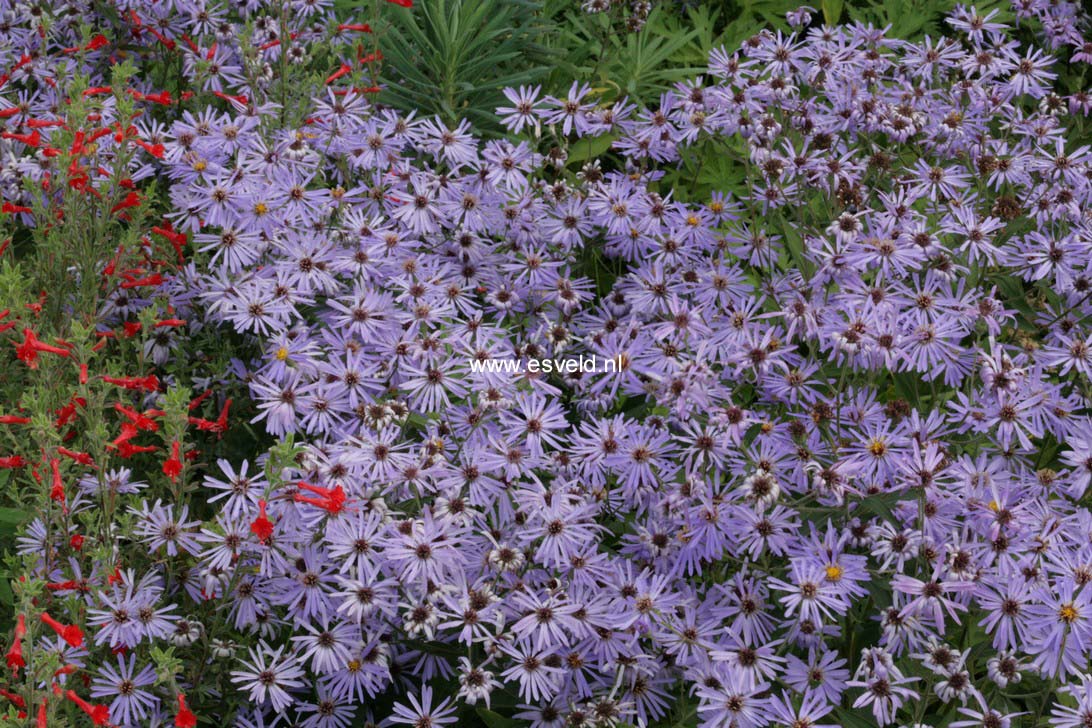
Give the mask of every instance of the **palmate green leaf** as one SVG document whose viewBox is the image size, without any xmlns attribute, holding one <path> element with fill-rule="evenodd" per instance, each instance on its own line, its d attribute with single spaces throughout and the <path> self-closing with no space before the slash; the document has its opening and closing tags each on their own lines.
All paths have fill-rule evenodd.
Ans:
<svg viewBox="0 0 1092 728">
<path fill-rule="evenodd" d="M 556 13 L 553 17 L 560 25 L 551 42 L 557 51 L 557 65 L 548 85 L 555 91 L 566 91 L 574 78 L 590 83 L 605 102 L 625 96 L 634 102 L 645 104 L 655 103 L 659 95 L 675 84 L 702 73 L 714 37 L 715 15 L 711 10 L 693 14 L 694 22 L 656 6 L 650 14 L 644 29 L 636 33 L 628 33 L 611 26 L 608 14 L 593 14 L 565 13 L 551 5 Z"/>
<path fill-rule="evenodd" d="M 664 17 L 665 31 L 670 34 L 681 34 L 690 29 L 693 33 L 692 38 L 672 56 L 672 61 L 682 65 L 702 66 L 707 62 L 709 53 L 717 44 L 717 27 L 721 17 L 721 9 L 714 5 L 704 4 L 696 7 L 688 8 L 686 17 L 668 15 Z"/>
<path fill-rule="evenodd" d="M 846 7 L 850 19 L 881 27 L 890 26 L 887 36 L 907 40 L 914 40 L 924 35 L 937 35 L 946 29 L 944 19 L 959 3 L 955 0 L 857 0 Z M 1010 6 L 1002 0 L 984 0 L 973 4 L 981 15 L 995 9 L 999 10 L 998 21 L 1009 22 L 1012 18 Z"/>
<path fill-rule="evenodd" d="M 748 17 L 756 16 L 762 21 L 762 25 L 782 30 L 788 30 L 788 24 L 785 17 L 786 13 L 802 5 L 796 0 L 746 0 L 741 3 L 742 9 L 741 15 Z"/>
<path fill-rule="evenodd" d="M 665 90 L 672 84 L 695 76 L 703 70 L 700 66 L 679 66 L 671 63 L 672 58 L 697 37 L 697 30 L 692 28 L 683 33 L 674 32 L 662 34 L 652 33 L 647 26 L 643 32 L 629 34 L 621 51 L 627 62 L 623 67 L 625 71 L 625 83 L 620 85 L 630 97 L 649 101 L 661 91 Z M 651 16 L 648 24 L 652 25 L 656 10 Z"/>
<path fill-rule="evenodd" d="M 383 79 L 385 87 L 378 100 L 407 112 L 415 110 L 422 115 L 438 115 L 450 124 L 467 116 L 485 133 L 498 132 L 500 127 L 494 115 L 495 108 L 504 102 L 504 87 L 538 82 L 548 74 L 551 52 L 540 42 L 547 30 L 540 21 L 538 3 L 527 0 L 431 0 L 415 4 L 413 9 L 391 8 L 382 32 L 385 37 Z"/>
</svg>

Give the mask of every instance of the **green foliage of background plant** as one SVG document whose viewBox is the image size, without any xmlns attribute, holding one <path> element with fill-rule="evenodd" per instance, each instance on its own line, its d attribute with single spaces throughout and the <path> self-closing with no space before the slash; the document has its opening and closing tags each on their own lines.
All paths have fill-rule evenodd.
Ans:
<svg viewBox="0 0 1092 728">
<path fill-rule="evenodd" d="M 553 55 L 541 41 L 547 32 L 538 3 L 527 0 L 432 0 L 419 3 L 412 9 L 390 7 L 383 17 L 384 21 L 377 31 L 380 37 L 384 63 L 382 75 L 384 89 L 378 100 L 407 112 L 416 110 L 419 116 L 437 115 L 450 124 L 467 117 L 480 130 L 498 130 L 493 110 L 504 101 L 503 88 L 539 82 L 546 76 Z"/>
</svg>

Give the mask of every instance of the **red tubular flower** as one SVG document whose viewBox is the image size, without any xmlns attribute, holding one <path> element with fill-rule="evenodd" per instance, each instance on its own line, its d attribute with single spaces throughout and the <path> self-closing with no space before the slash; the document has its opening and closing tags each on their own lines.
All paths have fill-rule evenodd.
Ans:
<svg viewBox="0 0 1092 728">
<path fill-rule="evenodd" d="M 244 105 L 248 104 L 248 97 L 244 95 L 231 95 L 218 91 L 213 91 L 212 94 L 226 101 L 233 102 Z"/>
<path fill-rule="evenodd" d="M 216 430 L 217 423 L 203 418 L 190 416 L 187 419 L 188 424 L 195 426 L 200 431 L 212 432 Z"/>
<path fill-rule="evenodd" d="M 138 206 L 140 205 L 141 201 L 139 194 L 135 191 L 131 191 L 119 202 L 111 208 L 110 213 L 114 214 L 123 210 Z"/>
<path fill-rule="evenodd" d="M 5 202 L 0 208 L 0 213 L 8 214 L 27 213 L 33 212 L 32 208 L 26 206 L 18 205 L 9 202 Z"/>
<path fill-rule="evenodd" d="M 34 332 L 29 328 L 24 328 L 24 342 L 17 347 L 16 357 L 25 363 L 32 369 L 37 369 L 37 359 L 38 353 L 49 353 L 64 357 L 68 357 L 70 353 L 68 349 L 47 344 L 39 340 Z"/>
<path fill-rule="evenodd" d="M 62 582 L 51 582 L 46 584 L 46 588 L 51 591 L 75 590 L 79 587 L 79 583 L 75 579 Z"/>
<path fill-rule="evenodd" d="M 81 551 L 85 540 L 84 536 L 77 534 L 73 534 L 70 539 L 70 544 L 71 548 L 77 551 Z"/>
<path fill-rule="evenodd" d="M 79 383 L 82 385 L 87 383 L 88 379 L 88 366 L 85 362 L 79 365 Z"/>
<path fill-rule="evenodd" d="M 189 708 L 186 703 L 185 694 L 179 693 L 178 697 L 179 709 L 175 719 L 175 724 L 176 728 L 194 728 L 197 724 L 197 717 Z"/>
<path fill-rule="evenodd" d="M 65 625 L 59 622 L 47 613 L 43 612 L 41 616 L 41 621 L 51 628 L 59 636 L 67 643 L 74 648 L 78 648 L 83 645 L 84 636 L 81 630 L 75 625 Z"/>
<path fill-rule="evenodd" d="M 192 411 L 202 404 L 211 394 L 213 392 L 211 390 L 207 390 L 191 401 L 188 406 L 188 410 Z"/>
<path fill-rule="evenodd" d="M 44 697 L 38 709 L 36 721 L 36 728 L 48 728 L 48 716 L 47 707 L 48 701 Z"/>
<path fill-rule="evenodd" d="M 54 677 L 66 676 L 74 673 L 79 669 L 76 665 L 69 663 L 57 669 L 54 673 Z M 55 694 L 60 695 L 60 691 L 54 690 Z"/>
<path fill-rule="evenodd" d="M 6 654 L 6 663 L 8 667 L 16 671 L 20 668 L 26 665 L 22 652 L 22 646 L 21 642 L 26 633 L 25 620 L 25 615 L 19 614 L 15 630 L 13 643 Z"/>
<path fill-rule="evenodd" d="M 370 33 L 373 31 L 368 23 L 358 23 L 356 24 L 340 24 L 336 27 L 338 32 L 343 32 L 348 31 L 355 32 Z"/>
<path fill-rule="evenodd" d="M 152 26 L 147 26 L 146 29 L 163 45 L 169 50 L 173 50 L 176 46 L 176 44 L 173 40 L 168 38 Z"/>
<path fill-rule="evenodd" d="M 103 47 L 109 44 L 109 40 L 102 34 L 98 34 L 92 38 L 86 46 L 84 46 L 84 50 L 93 51 Z"/>
<path fill-rule="evenodd" d="M 38 352 L 31 344 L 32 331 L 26 329 L 27 336 L 22 344 L 17 346 L 16 351 L 16 355 L 17 359 L 25 363 L 29 368 L 33 370 L 38 368 Z"/>
<path fill-rule="evenodd" d="M 134 436 L 137 430 L 157 431 L 160 427 L 149 415 L 157 411 L 150 410 L 144 414 L 139 413 L 132 409 L 126 407 L 120 403 L 115 403 L 114 408 L 117 411 L 132 423 Z M 123 433 L 126 427 L 123 423 Z"/>
<path fill-rule="evenodd" d="M 172 101 L 169 91 L 165 90 L 154 94 L 147 94 L 143 95 L 143 100 L 162 105 L 167 106 L 171 105 Z"/>
<path fill-rule="evenodd" d="M 91 455 L 87 453 L 74 451 L 64 447 L 58 447 L 58 453 L 63 456 L 70 458 L 76 462 L 93 468 L 95 465 L 94 461 Z"/>
<path fill-rule="evenodd" d="M 404 8 L 412 8 L 413 4 L 412 0 L 386 0 L 389 2 Z"/>
<path fill-rule="evenodd" d="M 50 459 L 50 465 L 52 473 L 52 485 L 50 493 L 50 498 L 55 501 L 64 504 L 65 500 L 65 493 L 59 467 L 59 461 L 55 458 Z"/>
<path fill-rule="evenodd" d="M 274 525 L 268 518 L 266 509 L 267 505 L 265 500 L 259 500 L 259 507 L 260 515 L 250 524 L 250 529 L 258 538 L 261 543 L 265 543 L 273 533 L 274 529 Z"/>
<path fill-rule="evenodd" d="M 164 282 L 164 278 L 160 273 L 156 273 L 149 276 L 138 278 L 127 277 L 126 281 L 119 286 L 124 289 L 146 286 L 157 286 Z"/>
<path fill-rule="evenodd" d="M 141 389 L 151 392 L 158 390 L 159 385 L 159 381 L 156 375 L 149 375 L 145 377 L 120 377 L 102 376 L 103 381 L 120 387 L 124 389 L 136 390 Z"/>
<path fill-rule="evenodd" d="M 227 424 L 228 414 L 232 401 L 229 397 L 226 401 L 216 421 L 216 431 L 221 433 L 227 431 Z"/>
<path fill-rule="evenodd" d="M 87 138 L 87 143 L 94 143 L 99 139 L 110 134 L 113 131 L 108 127 L 102 127 L 91 134 L 91 136 Z"/>
<path fill-rule="evenodd" d="M 74 691 L 70 689 L 66 693 L 66 697 L 75 704 L 92 719 L 94 726 L 106 726 L 110 725 L 109 706 L 102 704 L 92 705 L 78 696 Z"/>
<path fill-rule="evenodd" d="M 162 227 L 158 226 L 152 227 L 152 232 L 165 238 L 170 242 L 176 253 L 180 264 L 184 262 L 184 258 L 183 249 L 187 242 L 187 236 L 183 233 L 178 232 L 174 230 L 169 221 Z"/>
<path fill-rule="evenodd" d="M 297 493 L 294 498 L 296 502 L 307 503 L 323 509 L 332 514 L 340 512 L 343 508 L 346 498 L 343 488 L 339 485 L 332 489 L 316 486 L 302 481 L 297 484 L 300 489 L 310 491 L 320 497 L 314 498 Z"/>
<path fill-rule="evenodd" d="M 5 689 L 0 688 L 0 696 L 4 697 L 14 704 L 18 709 L 24 709 L 26 706 L 25 700 L 17 694 Z"/>
<path fill-rule="evenodd" d="M 20 134 L 9 132 L 4 132 L 0 133 L 0 138 L 5 139 L 9 139 L 23 143 L 27 146 L 36 148 L 40 146 L 41 142 L 41 134 L 36 130 L 29 134 Z"/>
<path fill-rule="evenodd" d="M 19 455 L 0 457 L 0 468 L 14 469 L 23 467 L 26 465 L 26 461 Z"/>
<path fill-rule="evenodd" d="M 26 125 L 28 128 L 35 129 L 56 127 L 65 125 L 64 120 L 52 120 L 32 119 L 34 118 L 26 120 Z"/>
<path fill-rule="evenodd" d="M 21 640 L 16 639 L 12 644 L 5 656 L 7 667 L 17 672 L 21 668 L 27 666 L 23 656 Z"/>
<path fill-rule="evenodd" d="M 172 444 L 170 457 L 163 464 L 162 469 L 165 475 L 174 483 L 181 472 L 182 468 L 182 463 L 180 457 L 180 444 L 176 439 Z"/>
<path fill-rule="evenodd" d="M 164 155 L 164 146 L 161 144 L 152 144 L 139 140 L 134 140 L 134 143 L 139 146 L 152 156 L 158 159 L 162 159 Z"/>
<path fill-rule="evenodd" d="M 119 448 L 125 443 L 137 436 L 138 432 L 138 427 L 131 423 L 126 422 L 121 424 L 121 433 L 106 447 Z"/>
<path fill-rule="evenodd" d="M 352 67 L 347 64 L 342 64 L 338 70 L 325 79 L 325 83 L 328 85 L 340 78 L 352 72 Z"/>
<path fill-rule="evenodd" d="M 6 425 L 27 424 L 31 421 L 29 417 L 25 417 L 10 415 L 2 415 L 0 418 L 0 424 Z"/>
<path fill-rule="evenodd" d="M 137 454 L 154 452 L 159 448 L 150 445 L 144 446 L 133 445 L 127 442 L 121 442 L 116 448 L 119 456 L 126 460 Z"/>
<path fill-rule="evenodd" d="M 72 422 L 76 416 L 77 409 L 86 405 L 86 400 L 81 397 L 74 396 L 69 403 L 55 412 L 59 416 L 55 422 L 55 427 L 59 429 Z"/>
</svg>

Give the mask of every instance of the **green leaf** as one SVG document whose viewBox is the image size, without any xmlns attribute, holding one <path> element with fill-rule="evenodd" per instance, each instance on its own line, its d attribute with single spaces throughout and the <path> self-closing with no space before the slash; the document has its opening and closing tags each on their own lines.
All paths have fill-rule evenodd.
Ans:
<svg viewBox="0 0 1092 728">
<path fill-rule="evenodd" d="M 596 158 L 608 151 L 618 136 L 615 134 L 607 134 L 594 137 L 583 137 L 572 144 L 569 151 L 568 164 L 581 163 Z"/>
<path fill-rule="evenodd" d="M 478 707 L 475 712 L 489 728 L 517 728 L 522 724 L 515 719 L 507 718 L 485 707 Z"/>
<path fill-rule="evenodd" d="M 743 448 L 748 448 L 755 440 L 762 431 L 763 425 L 762 423 L 757 423 L 752 425 L 751 425 L 745 433 L 742 441 Z"/>
<path fill-rule="evenodd" d="M 500 126 L 494 114 L 495 108 L 504 104 L 503 88 L 536 83 L 547 75 L 557 56 L 541 43 L 548 31 L 539 17 L 540 5 L 529 0 L 431 0 L 426 3 L 416 3 L 413 9 L 387 8 L 388 21 L 382 26 L 384 62 L 383 72 L 384 90 L 378 99 L 404 111 L 416 110 L 423 115 L 438 115 L 451 125 L 463 117 L 471 120 L 480 132 L 500 132 Z"/>
<path fill-rule="evenodd" d="M 875 723 L 867 718 L 858 710 L 852 710 L 836 707 L 835 714 L 839 720 L 839 724 L 844 728 L 875 728 Z"/>
<path fill-rule="evenodd" d="M 900 491 L 896 491 L 865 496 L 860 503 L 862 509 L 871 513 L 890 523 L 896 523 L 898 522 L 892 510 L 906 494 Z"/>
<path fill-rule="evenodd" d="M 825 22 L 829 25 L 835 25 L 839 22 L 843 12 L 844 6 L 843 0 L 822 0 L 821 4 Z"/>
<path fill-rule="evenodd" d="M 30 512 L 20 509 L 8 507 L 0 507 L 0 526 L 8 525 L 17 526 L 29 520 L 31 515 Z"/>
</svg>

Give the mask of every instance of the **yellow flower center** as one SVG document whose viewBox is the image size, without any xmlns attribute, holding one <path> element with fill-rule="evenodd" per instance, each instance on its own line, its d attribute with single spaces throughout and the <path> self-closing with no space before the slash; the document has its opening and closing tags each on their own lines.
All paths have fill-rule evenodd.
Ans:
<svg viewBox="0 0 1092 728">
<path fill-rule="evenodd" d="M 843 570 L 841 566 L 837 564 L 831 564 L 826 567 L 825 572 L 827 580 L 830 581 L 835 582 L 840 580 L 843 574 Z"/>
<path fill-rule="evenodd" d="M 1070 624 L 1076 621 L 1080 617 L 1078 610 L 1074 607 L 1072 603 L 1067 603 L 1058 610 L 1059 617 L 1063 621 Z"/>
<path fill-rule="evenodd" d="M 351 672 L 356 672 L 360 670 L 361 666 L 361 661 L 357 659 L 353 659 L 348 662 L 347 669 Z"/>
<path fill-rule="evenodd" d="M 988 508 L 995 513 L 999 511 L 999 505 L 996 500 L 991 500 L 988 505 Z"/>
<path fill-rule="evenodd" d="M 687 224 L 690 226 L 697 226 L 699 223 L 699 218 L 694 215 L 689 215 L 686 220 Z"/>
<path fill-rule="evenodd" d="M 287 348 L 282 346 L 276 351 L 275 358 L 280 361 L 284 361 L 288 359 L 289 352 Z"/>
<path fill-rule="evenodd" d="M 868 449 L 871 454 L 876 457 L 881 457 L 886 453 L 887 447 L 886 443 L 881 439 L 872 439 L 869 444 Z"/>
<path fill-rule="evenodd" d="M 719 202 L 720 201 L 715 201 L 710 204 L 710 210 L 715 213 L 719 213 L 723 211 L 724 207 L 723 203 Z"/>
<path fill-rule="evenodd" d="M 200 172 L 204 171 L 207 167 L 207 162 L 203 160 L 198 160 L 194 162 L 193 167 L 194 170 Z"/>
<path fill-rule="evenodd" d="M 262 202 L 259 202 L 255 204 L 253 209 L 255 214 L 259 215 L 263 215 L 268 212 L 268 208 L 266 204 Z"/>
</svg>

